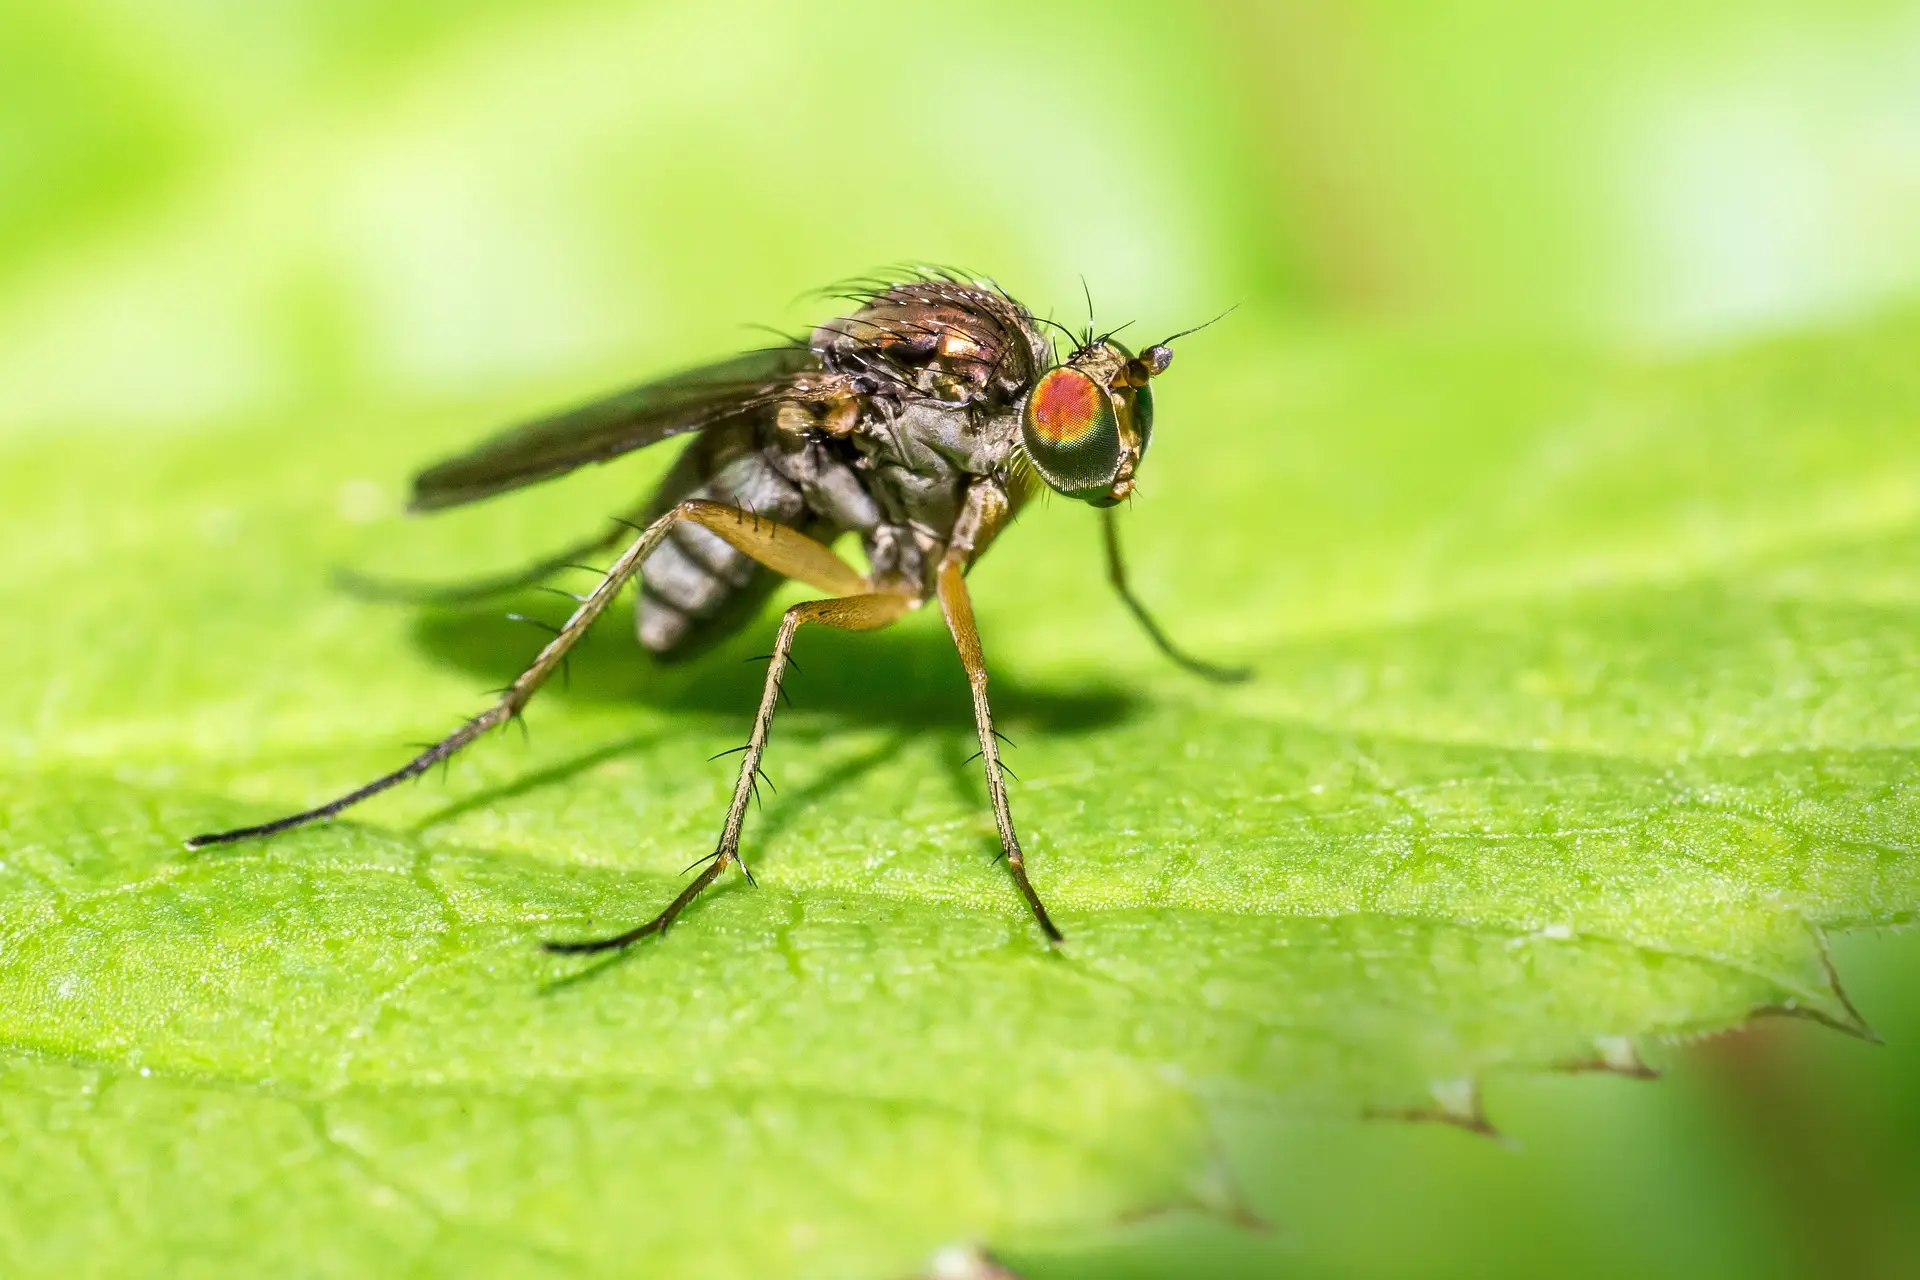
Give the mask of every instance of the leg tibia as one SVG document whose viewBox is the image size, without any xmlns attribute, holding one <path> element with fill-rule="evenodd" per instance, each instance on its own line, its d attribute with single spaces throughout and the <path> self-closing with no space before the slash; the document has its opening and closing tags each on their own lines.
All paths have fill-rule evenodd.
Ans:
<svg viewBox="0 0 1920 1280">
<path fill-rule="evenodd" d="M 871 593 L 800 603 L 785 611 L 778 631 L 750 737 L 742 753 L 739 775 L 719 841 L 708 867 L 675 898 L 671 904 L 650 922 L 610 938 L 578 943 L 548 943 L 549 950 L 568 952 L 593 951 L 622 947 L 654 933 L 663 933 L 673 920 L 733 862 L 748 870 L 738 851 L 748 805 L 753 796 L 778 703 L 780 686 L 798 628 L 813 622 L 851 631 L 875 630 L 890 624 L 915 606 L 909 597 L 888 593 Z"/>
</svg>

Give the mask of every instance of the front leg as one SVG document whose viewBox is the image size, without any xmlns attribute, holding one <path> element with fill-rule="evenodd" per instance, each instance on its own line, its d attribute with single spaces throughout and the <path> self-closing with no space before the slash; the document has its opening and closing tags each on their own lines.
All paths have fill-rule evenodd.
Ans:
<svg viewBox="0 0 1920 1280">
<path fill-rule="evenodd" d="M 1173 643 L 1130 589 L 1118 539 L 1116 512 L 1112 507 L 1102 511 L 1103 533 L 1109 582 L 1156 647 L 1177 665 L 1215 683 L 1239 683 L 1249 678 L 1251 671 L 1245 667 L 1225 667 L 1188 655 Z"/>
<path fill-rule="evenodd" d="M 988 674 L 965 579 L 966 566 L 1011 514 L 1005 494 L 989 482 L 981 481 L 970 491 L 951 543 L 937 568 L 936 587 L 944 616 L 968 677 L 988 790 L 1003 851 L 1011 876 L 1044 933 L 1053 943 L 1064 940 L 1027 877 L 1023 855 L 1012 820 L 987 692 Z"/>
</svg>

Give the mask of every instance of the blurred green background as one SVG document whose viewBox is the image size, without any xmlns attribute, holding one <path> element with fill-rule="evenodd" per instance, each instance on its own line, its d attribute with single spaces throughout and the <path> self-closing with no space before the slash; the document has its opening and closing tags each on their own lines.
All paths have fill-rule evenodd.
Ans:
<svg viewBox="0 0 1920 1280">
<path fill-rule="evenodd" d="M 969 5 L 318 0 L 251 4 L 76 0 L 0 6 L 0 432 L 16 440 L 78 424 L 136 432 L 184 423 L 302 420 L 507 398 L 531 405 L 745 345 L 750 321 L 792 327 L 814 317 L 806 289 L 892 261 L 956 262 L 990 272 L 1039 309 L 1078 319 L 1083 275 L 1104 320 L 1139 317 L 1148 332 L 1187 326 L 1233 303 L 1284 332 L 1404 330 L 1660 355 L 1864 310 L 1912 291 L 1920 277 L 1920 7 L 1882 2 L 1340 3 Z M 1031 1275 L 1901 1275 L 1920 1269 L 1920 946 L 1891 933 L 1839 938 L 1838 963 L 1883 1048 L 1780 1022 L 1667 1053 L 1665 1083 L 1566 1077 L 1497 1082 L 1487 1099 L 1509 1145 L 1437 1126 L 1289 1133 L 1295 1157 L 1255 1198 L 1278 1209 L 1269 1235 L 1189 1223 L 1145 1223 L 1087 1249 L 1018 1259 Z M 1252 1121 L 1236 1140 L 1253 1149 L 1273 1137 Z"/>
</svg>

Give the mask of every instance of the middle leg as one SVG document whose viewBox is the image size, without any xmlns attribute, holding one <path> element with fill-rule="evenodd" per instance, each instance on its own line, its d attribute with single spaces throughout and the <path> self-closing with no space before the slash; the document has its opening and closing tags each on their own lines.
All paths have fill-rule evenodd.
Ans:
<svg viewBox="0 0 1920 1280">
<path fill-rule="evenodd" d="M 562 953 L 585 953 L 622 948 L 649 935 L 664 932 L 679 914 L 710 886 L 729 865 L 737 864 L 752 879 L 738 851 L 747 808 L 754 792 L 779 697 L 780 686 L 797 628 L 810 622 L 852 631 L 876 630 L 891 624 L 915 606 L 908 595 L 882 592 L 853 595 L 800 603 L 785 611 L 770 659 L 765 684 L 721 836 L 702 873 L 650 921 L 615 936 L 580 942 L 548 942 L 547 950 Z"/>
</svg>

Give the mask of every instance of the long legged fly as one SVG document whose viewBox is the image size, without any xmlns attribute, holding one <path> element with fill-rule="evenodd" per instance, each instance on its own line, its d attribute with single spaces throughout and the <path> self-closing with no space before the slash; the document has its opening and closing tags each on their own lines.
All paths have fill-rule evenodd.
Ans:
<svg viewBox="0 0 1920 1280">
<path fill-rule="evenodd" d="M 1030 880 L 1009 805 L 989 698 L 987 670 L 966 584 L 967 570 L 1042 486 L 1102 510 L 1108 578 L 1155 644 L 1176 663 L 1210 680 L 1236 680 L 1246 673 L 1202 662 L 1176 649 L 1127 586 L 1113 509 L 1131 493 L 1154 427 L 1153 381 L 1170 367 L 1176 335 L 1136 353 L 1089 326 L 1061 359 L 1047 325 L 996 285 L 951 272 L 921 271 L 853 286 L 854 312 L 818 325 L 805 340 L 749 352 L 510 429 L 416 476 L 409 510 L 424 513 L 474 502 L 685 434 L 693 438 L 650 498 L 609 532 L 510 576 L 433 591 L 436 600 L 478 597 L 540 582 L 594 553 L 626 545 L 546 646 L 490 707 L 394 771 L 316 808 L 257 825 L 192 837 L 189 849 L 261 837 L 327 819 L 432 767 L 517 716 L 627 583 L 637 581 L 636 627 L 640 645 L 659 656 L 685 656 L 742 628 L 784 578 L 823 593 L 784 612 L 723 827 L 703 870 L 651 920 L 608 938 L 545 944 L 557 953 L 614 950 L 663 931 L 732 865 L 749 876 L 739 845 L 797 630 L 810 623 L 859 632 L 882 628 L 936 600 L 968 677 L 985 779 L 1007 868 L 1039 927 L 1054 942 L 1062 938 Z M 863 573 L 831 549 L 844 534 L 858 535 L 869 567 Z"/>
</svg>

